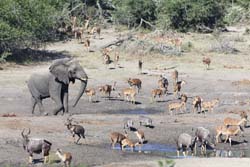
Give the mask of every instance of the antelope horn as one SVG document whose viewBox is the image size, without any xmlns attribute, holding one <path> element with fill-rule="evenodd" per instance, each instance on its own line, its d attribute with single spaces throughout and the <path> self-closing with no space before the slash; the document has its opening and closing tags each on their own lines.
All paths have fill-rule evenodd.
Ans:
<svg viewBox="0 0 250 167">
<path fill-rule="evenodd" d="M 23 132 L 22 130 L 21 134 L 24 139 L 24 133 L 25 129 L 23 129 Z"/>
<path fill-rule="evenodd" d="M 28 136 L 31 132 L 30 127 L 29 130 L 27 134 Z"/>
</svg>

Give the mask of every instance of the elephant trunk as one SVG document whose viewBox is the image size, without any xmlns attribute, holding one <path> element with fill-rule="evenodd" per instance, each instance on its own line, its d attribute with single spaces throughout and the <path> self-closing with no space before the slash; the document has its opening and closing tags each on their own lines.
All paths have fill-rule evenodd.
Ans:
<svg viewBox="0 0 250 167">
<path fill-rule="evenodd" d="M 81 86 L 78 94 L 73 104 L 73 106 L 74 108 L 77 104 L 79 100 L 83 94 L 86 88 L 87 84 L 87 79 L 85 80 L 81 80 Z"/>
</svg>

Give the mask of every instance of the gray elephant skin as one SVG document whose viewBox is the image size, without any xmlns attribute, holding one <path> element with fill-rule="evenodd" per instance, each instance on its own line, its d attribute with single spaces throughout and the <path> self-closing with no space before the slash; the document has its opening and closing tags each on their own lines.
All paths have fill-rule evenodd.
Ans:
<svg viewBox="0 0 250 167">
<path fill-rule="evenodd" d="M 88 77 L 81 65 L 75 60 L 67 58 L 60 59 L 54 60 L 52 64 L 49 68 L 49 72 L 42 74 L 32 74 L 27 83 L 30 92 L 32 96 L 31 100 L 32 104 L 31 108 L 32 110 L 32 114 L 34 114 L 35 106 L 38 105 L 39 107 L 40 113 L 44 113 L 44 115 L 47 115 L 47 112 L 44 112 L 44 108 L 42 104 L 42 100 L 49 97 L 55 102 L 56 106 L 53 111 L 53 114 L 56 115 L 61 111 L 68 113 L 68 88 L 70 82 L 74 83 L 76 79 L 81 80 L 81 86 L 78 94 L 75 99 L 73 103 L 74 108 L 83 94 L 87 85 Z"/>
</svg>

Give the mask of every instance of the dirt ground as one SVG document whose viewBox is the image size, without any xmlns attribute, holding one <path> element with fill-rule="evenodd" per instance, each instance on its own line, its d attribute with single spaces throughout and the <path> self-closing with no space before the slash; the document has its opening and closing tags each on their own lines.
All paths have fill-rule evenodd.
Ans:
<svg viewBox="0 0 250 167">
<path fill-rule="evenodd" d="M 100 48 L 118 37 L 119 33 L 115 33 L 113 29 L 103 30 L 102 39 L 91 39 L 91 52 L 87 53 L 82 44 L 74 40 L 64 43 L 60 42 L 49 45 L 43 49 L 56 52 L 64 52 L 79 60 L 89 76 L 88 87 L 96 88 L 104 84 L 112 84 L 115 80 L 117 84 L 116 89 L 112 94 L 110 100 L 98 93 L 95 99 L 95 103 L 88 102 L 88 97 L 84 94 L 76 107 L 72 108 L 72 100 L 78 91 L 79 84 L 70 85 L 69 111 L 76 122 L 84 126 L 86 133 L 86 140 L 82 140 L 80 145 L 74 144 L 70 134 L 64 124 L 69 115 L 47 116 L 40 116 L 37 108 L 34 117 L 30 111 L 30 95 L 25 82 L 33 72 L 42 73 L 47 71 L 51 61 L 26 65 L 7 65 L 0 73 L 0 115 L 14 113 L 17 117 L 0 117 L 0 165 L 22 166 L 27 164 L 28 154 L 22 149 L 21 132 L 23 128 L 31 128 L 31 137 L 42 137 L 52 142 L 51 162 L 50 166 L 60 166 L 59 160 L 54 154 L 57 148 L 71 152 L 73 156 L 73 164 L 80 164 L 88 166 L 103 166 L 107 167 L 120 166 L 158 166 L 158 160 L 173 158 L 177 167 L 190 166 L 196 163 L 199 166 L 223 166 L 226 162 L 230 166 L 243 166 L 249 163 L 250 152 L 248 142 L 250 138 L 250 128 L 245 128 L 245 138 L 233 137 L 233 144 L 230 149 L 229 144 L 220 143 L 216 146 L 216 150 L 233 151 L 233 157 L 244 157 L 227 159 L 211 158 L 215 156 L 210 150 L 209 158 L 200 157 L 200 158 L 175 159 L 175 140 L 180 133 L 188 133 L 193 135 L 196 127 L 202 126 L 209 129 L 214 136 L 215 132 L 215 126 L 222 124 L 224 118 L 228 116 L 239 119 L 239 112 L 245 110 L 249 115 L 249 96 L 250 86 L 249 82 L 250 76 L 249 51 L 250 37 L 242 35 L 243 31 L 236 31 L 223 34 L 226 39 L 243 38 L 243 40 L 235 40 L 234 46 L 241 51 L 236 54 L 222 54 L 214 52 L 209 52 L 209 47 L 214 41 L 210 34 L 185 34 L 183 38 L 184 43 L 191 41 L 194 47 L 191 52 L 184 52 L 182 56 L 170 56 L 148 55 L 143 58 L 143 74 L 138 74 L 137 64 L 138 56 L 120 52 L 121 59 L 117 68 L 112 64 L 107 67 L 102 63 Z M 109 133 L 113 131 L 123 132 L 123 120 L 126 116 L 133 119 L 137 128 L 144 130 L 149 145 L 163 145 L 173 149 L 166 154 L 158 151 L 140 153 L 127 151 L 113 150 L 110 147 Z M 171 74 L 174 68 L 179 71 L 179 80 L 184 80 L 188 83 L 182 87 L 182 92 L 188 94 L 187 112 L 171 116 L 166 109 L 169 102 L 178 101 L 172 94 L 173 90 Z M 136 105 L 124 101 L 118 94 L 122 89 L 129 86 L 126 81 L 129 77 L 142 79 L 142 90 L 136 97 Z M 208 112 L 205 116 L 201 114 L 192 114 L 192 98 L 196 95 L 200 96 L 206 101 L 219 98 L 219 104 L 212 113 Z M 151 90 L 157 87 L 157 82 L 161 74 L 166 75 L 169 81 L 169 95 L 165 96 L 163 100 L 157 98 L 157 102 L 151 103 Z M 152 118 L 155 128 L 151 129 L 139 125 L 138 117 L 142 114 Z M 205 70 L 201 60 L 203 54 L 208 55 L 212 61 L 210 70 Z M 50 114 L 54 104 L 51 99 L 46 99 L 43 105 Z M 136 135 L 129 131 L 129 137 L 136 141 Z M 34 166 L 43 166 L 39 161 Z M 39 159 L 42 155 L 36 155 L 34 159 Z"/>
</svg>

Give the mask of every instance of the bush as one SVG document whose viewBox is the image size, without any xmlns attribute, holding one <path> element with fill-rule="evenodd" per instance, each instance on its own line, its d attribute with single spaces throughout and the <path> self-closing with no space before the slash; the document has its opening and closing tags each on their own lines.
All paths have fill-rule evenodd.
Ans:
<svg viewBox="0 0 250 167">
<path fill-rule="evenodd" d="M 127 27 L 134 27 L 139 25 L 141 20 L 141 18 L 149 22 L 154 22 L 156 19 L 156 6 L 153 0 L 113 0 L 113 4 L 114 3 L 116 9 L 113 12 L 114 21 L 117 23 L 125 24 L 129 26 Z M 148 25 L 144 23 L 141 25 L 145 28 L 149 26 Z"/>
<path fill-rule="evenodd" d="M 162 25 L 166 27 L 166 26 L 185 32 L 191 29 L 196 31 L 198 27 L 207 27 L 212 29 L 218 26 L 222 26 L 225 24 L 223 23 L 224 11 L 223 5 L 220 1 L 208 0 L 165 0 L 160 3 L 158 10 L 159 15 L 159 19 L 161 19 L 157 21 Z"/>
<path fill-rule="evenodd" d="M 250 10 L 248 9 L 246 9 L 240 6 L 234 6 L 229 8 L 228 8 L 226 12 L 226 14 L 224 20 L 230 25 L 240 22 L 243 22 L 250 19 Z"/>
</svg>

